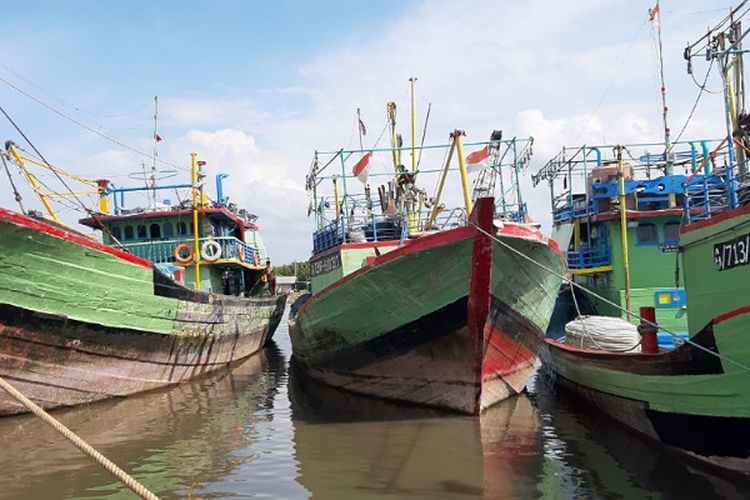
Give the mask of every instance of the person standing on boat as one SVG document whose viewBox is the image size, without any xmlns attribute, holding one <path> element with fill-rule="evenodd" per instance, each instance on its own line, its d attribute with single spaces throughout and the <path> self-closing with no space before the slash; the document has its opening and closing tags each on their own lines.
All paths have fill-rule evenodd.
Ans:
<svg viewBox="0 0 750 500">
<path fill-rule="evenodd" d="M 266 260 L 266 265 L 264 273 L 267 281 L 269 290 L 272 296 L 276 294 L 276 282 L 275 273 L 271 264 L 270 258 Z"/>
</svg>

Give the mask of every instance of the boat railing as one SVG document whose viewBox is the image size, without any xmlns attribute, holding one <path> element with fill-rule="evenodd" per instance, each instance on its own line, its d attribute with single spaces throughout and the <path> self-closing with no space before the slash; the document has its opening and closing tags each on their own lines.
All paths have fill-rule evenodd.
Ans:
<svg viewBox="0 0 750 500">
<path fill-rule="evenodd" d="M 716 213 L 729 207 L 731 203 L 729 194 L 730 189 L 723 176 L 719 175 L 702 175 L 697 176 L 685 185 L 685 215 L 688 222 L 693 222 L 710 218 Z"/>
<path fill-rule="evenodd" d="M 612 254 L 611 247 L 606 246 L 590 248 L 581 247 L 577 250 L 572 250 L 567 252 L 568 267 L 571 269 L 590 269 L 612 265 Z"/>
<path fill-rule="evenodd" d="M 192 239 L 170 239 L 168 240 L 155 240 L 132 243 L 122 243 L 121 248 L 133 254 L 157 264 L 179 264 L 175 256 L 175 249 L 182 244 L 187 244 L 192 249 L 194 243 Z M 256 248 L 234 237 L 218 237 L 212 236 L 198 239 L 201 247 L 206 241 L 216 241 L 222 249 L 217 261 L 242 263 L 250 265 L 260 265 Z M 206 259 L 201 259 L 203 263 Z"/>
<path fill-rule="evenodd" d="M 408 215 L 376 215 L 368 216 L 364 215 L 341 218 L 337 221 L 332 221 L 313 233 L 313 254 L 317 254 L 344 243 L 373 242 L 404 240 L 410 236 L 407 226 Z M 440 211 L 436 217 L 431 227 L 432 230 L 444 230 L 466 225 L 466 214 L 464 208 L 453 208 Z M 412 236 L 420 234 L 425 227 L 430 217 L 430 210 L 424 210 L 413 215 L 414 226 L 420 229 L 411 231 Z"/>
</svg>

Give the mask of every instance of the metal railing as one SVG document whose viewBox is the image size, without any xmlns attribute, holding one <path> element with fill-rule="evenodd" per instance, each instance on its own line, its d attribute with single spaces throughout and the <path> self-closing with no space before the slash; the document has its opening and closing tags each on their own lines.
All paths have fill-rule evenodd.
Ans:
<svg viewBox="0 0 750 500">
<path fill-rule="evenodd" d="M 174 254 L 176 247 L 181 244 L 188 244 L 192 250 L 193 244 L 193 239 L 184 239 L 155 240 L 131 243 L 122 243 L 121 248 L 133 254 L 158 264 L 177 263 Z M 220 260 L 227 260 L 250 264 L 260 264 L 256 255 L 257 251 L 254 247 L 247 244 L 234 237 L 204 237 L 199 239 L 200 246 L 207 241 L 212 240 L 217 242 L 221 248 Z"/>
<path fill-rule="evenodd" d="M 567 252 L 568 269 L 588 269 L 611 265 L 612 263 L 612 256 L 611 247 L 607 246 L 606 247 L 586 248 L 581 248 Z"/>
</svg>

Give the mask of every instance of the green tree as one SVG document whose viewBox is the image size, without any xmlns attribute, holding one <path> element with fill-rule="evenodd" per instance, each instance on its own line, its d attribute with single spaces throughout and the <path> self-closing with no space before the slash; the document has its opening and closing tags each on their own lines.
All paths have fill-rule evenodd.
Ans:
<svg viewBox="0 0 750 500">
<path fill-rule="evenodd" d="M 281 276 L 297 276 L 297 279 L 301 281 L 307 281 L 310 279 L 309 272 L 309 263 L 305 261 L 298 262 L 297 260 L 291 263 L 278 266 L 274 268 L 276 275 Z"/>
</svg>

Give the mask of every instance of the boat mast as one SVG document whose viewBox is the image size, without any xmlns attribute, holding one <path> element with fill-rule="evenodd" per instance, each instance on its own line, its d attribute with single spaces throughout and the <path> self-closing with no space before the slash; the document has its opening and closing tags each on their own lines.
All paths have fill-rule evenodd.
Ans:
<svg viewBox="0 0 750 500">
<path fill-rule="evenodd" d="M 628 316 L 627 320 L 630 320 L 631 295 L 630 290 L 629 259 L 628 237 L 627 230 L 627 218 L 626 197 L 624 177 L 624 165 L 622 153 L 623 149 L 623 145 L 616 145 L 617 157 L 617 173 L 619 188 L 619 198 L 621 241 L 621 246 L 623 254 L 623 264 L 625 287 L 625 306 Z"/>
<path fill-rule="evenodd" d="M 361 112 L 360 108 L 357 108 L 356 112 L 357 116 L 357 127 L 358 131 L 359 139 L 360 150 L 363 150 L 363 134 L 362 125 L 363 123 L 361 117 Z"/>
<path fill-rule="evenodd" d="M 200 258 L 199 235 L 198 212 L 198 174 L 196 156 L 197 158 L 197 153 L 193 152 L 191 154 L 192 196 L 192 218 L 194 241 L 193 251 L 194 255 L 194 285 L 196 291 L 200 291 Z"/>
<path fill-rule="evenodd" d="M 400 153 L 398 141 L 398 136 L 396 132 L 396 103 L 392 101 L 387 103 L 387 110 L 388 122 L 390 127 L 392 152 L 394 171 L 398 175 L 398 167 L 400 163 Z"/>
<path fill-rule="evenodd" d="M 462 137 L 465 135 L 465 131 L 456 129 L 451 135 L 451 137 L 455 142 L 459 163 L 459 167 L 462 183 L 462 189 L 465 205 L 467 220 L 470 216 L 472 211 L 472 201 L 469 186 L 468 173 L 464 150 Z"/>
<path fill-rule="evenodd" d="M 666 100 L 666 89 L 664 73 L 663 51 L 661 33 L 661 14 L 659 1 L 657 0 L 655 7 L 649 11 L 651 21 L 656 24 L 657 29 L 658 51 L 660 81 L 663 123 L 664 130 L 665 158 L 666 165 L 665 175 L 673 175 L 673 156 L 671 141 L 671 136 L 667 118 L 668 112 L 668 108 Z M 674 193 L 669 193 L 668 197 L 669 201 L 669 207 L 672 208 L 676 207 L 676 199 Z"/>
<path fill-rule="evenodd" d="M 150 182 L 152 201 L 152 208 L 156 208 L 156 164 L 158 155 L 157 146 L 159 141 L 158 130 L 158 94 L 154 98 L 155 109 L 154 116 L 153 152 L 152 163 L 150 178 Z"/>
<path fill-rule="evenodd" d="M 417 168 L 416 147 L 416 113 L 415 90 L 416 77 L 410 77 L 409 80 L 410 84 L 411 98 L 411 140 L 412 146 L 411 150 L 412 160 L 412 172 L 416 173 Z"/>
</svg>

